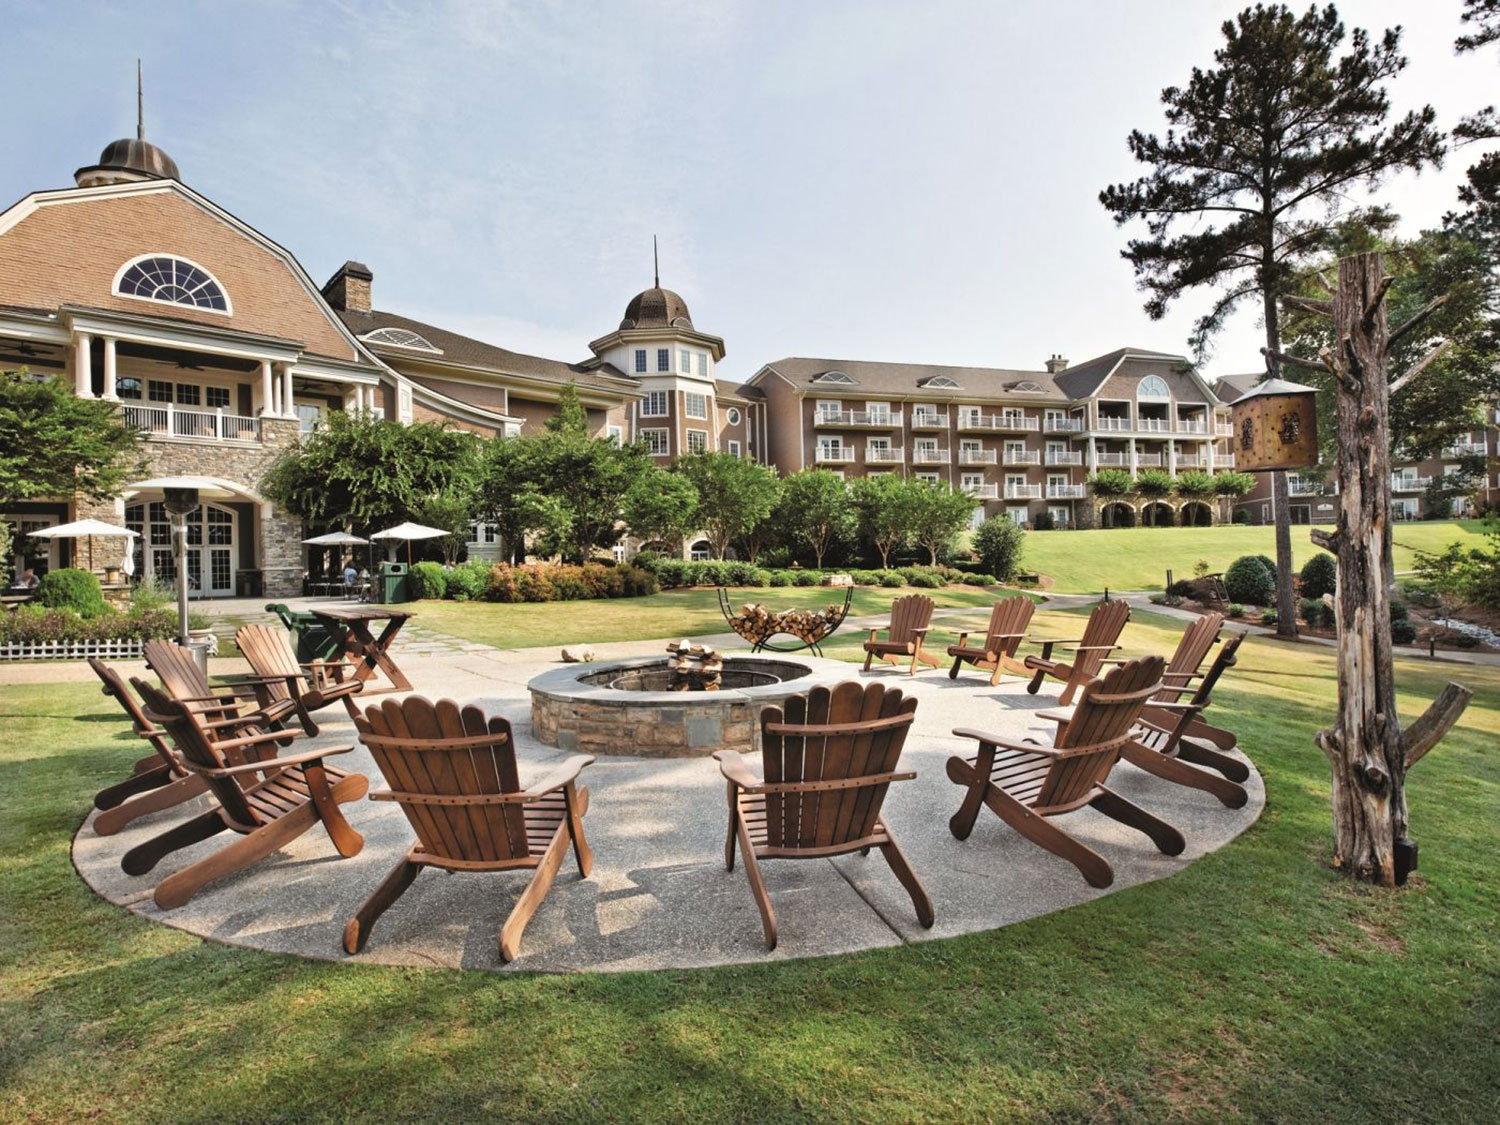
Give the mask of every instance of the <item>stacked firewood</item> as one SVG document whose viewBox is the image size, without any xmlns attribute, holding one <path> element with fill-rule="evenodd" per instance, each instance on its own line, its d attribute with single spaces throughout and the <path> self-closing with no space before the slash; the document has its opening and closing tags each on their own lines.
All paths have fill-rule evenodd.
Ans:
<svg viewBox="0 0 1500 1125">
<path fill-rule="evenodd" d="M 716 691 L 720 689 L 723 669 L 723 658 L 712 647 L 693 643 L 685 639 L 670 643 L 666 650 L 672 658 L 669 662 L 672 674 L 669 690 L 678 691 Z"/>
<path fill-rule="evenodd" d="M 823 610 L 799 609 L 772 611 L 758 603 L 743 605 L 740 614 L 731 619 L 732 626 L 737 634 L 753 643 L 759 643 L 776 634 L 788 634 L 807 644 L 817 643 L 829 636 L 841 622 L 842 608 L 831 604 Z"/>
</svg>

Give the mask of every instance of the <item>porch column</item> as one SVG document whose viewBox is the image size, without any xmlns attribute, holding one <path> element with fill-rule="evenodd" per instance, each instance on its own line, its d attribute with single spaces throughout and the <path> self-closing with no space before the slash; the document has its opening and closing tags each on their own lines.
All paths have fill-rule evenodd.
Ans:
<svg viewBox="0 0 1500 1125">
<path fill-rule="evenodd" d="M 1097 453 L 1096 440 L 1094 436 L 1090 433 L 1087 443 L 1087 469 L 1089 474 L 1092 475 L 1097 472 Z"/>
<path fill-rule="evenodd" d="M 295 416 L 291 368 L 291 364 L 285 364 L 282 368 L 281 376 L 282 384 L 281 396 L 282 400 L 282 414 L 287 417 Z"/>
<path fill-rule="evenodd" d="M 75 394 L 81 398 L 92 398 L 91 355 L 91 335 L 81 332 L 76 335 L 75 342 L 74 370 L 75 376 Z"/>
<path fill-rule="evenodd" d="M 1131 475 L 1135 476 L 1137 472 L 1137 450 L 1135 437 L 1128 438 L 1128 467 Z"/>
<path fill-rule="evenodd" d="M 271 415 L 275 413 L 274 393 L 272 378 L 272 369 L 270 361 L 263 359 L 260 363 L 260 383 L 261 415 Z"/>
<path fill-rule="evenodd" d="M 1167 444 L 1168 468 L 1170 475 L 1175 478 L 1177 474 L 1177 450 L 1175 439 L 1169 439 Z"/>
<path fill-rule="evenodd" d="M 103 399 L 111 401 L 118 401 L 117 384 L 116 342 L 114 337 L 103 337 Z"/>
</svg>

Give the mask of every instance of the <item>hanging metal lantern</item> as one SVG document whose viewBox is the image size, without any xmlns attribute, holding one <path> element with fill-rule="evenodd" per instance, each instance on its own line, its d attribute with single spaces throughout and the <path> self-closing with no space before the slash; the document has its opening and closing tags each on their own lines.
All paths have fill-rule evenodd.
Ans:
<svg viewBox="0 0 1500 1125">
<path fill-rule="evenodd" d="M 1316 392 L 1314 388 L 1280 379 L 1270 379 L 1257 385 L 1231 405 L 1235 466 L 1237 470 L 1255 472 L 1308 468 L 1318 463 L 1318 445 L 1316 423 Z"/>
</svg>

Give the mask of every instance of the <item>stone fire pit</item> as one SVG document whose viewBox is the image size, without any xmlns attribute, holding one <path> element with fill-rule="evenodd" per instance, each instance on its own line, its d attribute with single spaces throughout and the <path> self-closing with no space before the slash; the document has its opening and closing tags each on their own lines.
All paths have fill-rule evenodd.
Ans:
<svg viewBox="0 0 1500 1125">
<path fill-rule="evenodd" d="M 676 656 L 667 655 L 569 666 L 548 671 L 529 681 L 533 733 L 538 740 L 561 749 L 596 754 L 659 757 L 706 756 L 719 749 L 756 751 L 759 711 L 832 678 L 818 673 L 814 665 L 829 665 L 825 672 L 847 675 L 848 668 L 831 661 L 810 661 L 743 655 L 723 655 L 718 690 L 671 690 Z"/>
</svg>

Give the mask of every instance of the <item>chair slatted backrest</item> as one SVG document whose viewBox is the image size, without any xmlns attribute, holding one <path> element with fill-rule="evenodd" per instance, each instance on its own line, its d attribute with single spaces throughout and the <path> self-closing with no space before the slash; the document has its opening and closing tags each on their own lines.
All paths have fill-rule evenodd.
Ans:
<svg viewBox="0 0 1500 1125">
<path fill-rule="evenodd" d="M 116 699 L 129 716 L 136 734 L 147 739 L 160 758 L 176 773 L 180 772 L 180 767 L 165 740 L 161 728 L 149 720 L 136 696 L 119 672 L 96 657 L 90 657 L 87 662 L 103 683 L 103 693 Z"/>
<path fill-rule="evenodd" d="M 243 763 L 242 755 L 231 756 L 219 750 L 216 744 L 222 736 L 204 725 L 213 711 L 204 711 L 204 705 L 180 701 L 162 689 L 137 678 L 131 681 L 145 702 L 147 716 L 166 729 L 179 753 L 187 763 L 209 769 L 221 769 Z M 231 820 L 248 829 L 265 822 L 246 800 L 243 789 L 259 779 L 253 773 L 234 777 L 205 777 L 210 791 Z M 231 738 L 250 733 L 252 728 L 231 728 Z"/>
<path fill-rule="evenodd" d="M 1103 781 L 1119 756 L 1121 746 L 1137 720 L 1148 698 L 1160 689 L 1164 663 L 1160 656 L 1147 656 L 1121 665 L 1087 685 L 1069 721 L 1058 730 L 1054 745 L 1059 751 L 1095 747 L 1092 751 L 1054 760 L 1035 801 L 1038 807 L 1065 806 L 1088 798 L 1095 786 Z"/>
<path fill-rule="evenodd" d="M 1224 642 L 1216 658 L 1191 698 L 1192 702 L 1199 707 L 1206 706 L 1210 700 L 1212 691 L 1223 674 L 1237 663 L 1237 651 L 1247 634 L 1240 632 L 1230 634 Z"/>
<path fill-rule="evenodd" d="M 1034 614 L 1036 604 L 1022 595 L 999 600 L 993 607 L 987 631 L 986 651 L 1005 656 L 1014 656 Z"/>
<path fill-rule="evenodd" d="M 1096 676 L 1109 654 L 1107 647 L 1116 644 L 1130 616 L 1130 606 L 1125 601 L 1117 599 L 1097 606 L 1090 614 L 1073 667 L 1078 677 L 1091 677 Z"/>
<path fill-rule="evenodd" d="M 806 694 L 788 698 L 782 707 L 768 707 L 761 714 L 763 776 L 767 783 L 842 782 L 870 776 L 870 783 L 820 790 L 767 794 L 767 843 L 774 848 L 814 848 L 836 846 L 871 835 L 918 704 L 916 699 L 879 683 L 845 682 L 834 687 L 818 686 Z"/>
<path fill-rule="evenodd" d="M 287 634 L 263 624 L 246 624 L 235 633 L 236 643 L 257 675 L 265 677 L 292 677 L 296 683 L 301 683 L 302 671 Z M 270 701 L 291 700 L 291 692 L 284 678 L 264 683 Z"/>
<path fill-rule="evenodd" d="M 200 700 L 212 694 L 206 675 L 198 665 L 191 650 L 174 642 L 165 640 L 147 641 L 143 649 L 146 662 L 172 698 Z"/>
<path fill-rule="evenodd" d="M 1198 672 L 1209 651 L 1217 640 L 1224 620 L 1223 615 L 1217 612 L 1209 612 L 1199 617 L 1185 630 L 1173 655 L 1164 673 L 1164 681 L 1169 686 L 1179 686 L 1187 683 L 1188 677 Z M 1159 698 L 1170 700 L 1178 696 L 1164 691 Z"/>
<path fill-rule="evenodd" d="M 933 599 L 924 595 L 908 595 L 896 599 L 892 604 L 891 621 L 889 631 L 890 643 L 908 644 L 916 640 L 916 632 L 929 626 L 934 606 Z"/>
<path fill-rule="evenodd" d="M 449 805 L 400 800 L 401 793 L 433 797 L 509 794 L 520 791 L 511 725 L 504 717 L 488 718 L 480 708 L 411 696 L 401 701 L 391 700 L 367 707 L 355 725 L 404 811 L 424 850 L 442 859 L 484 863 L 526 858 L 544 851 L 547 839 L 529 839 L 523 805 L 513 803 Z"/>
</svg>

